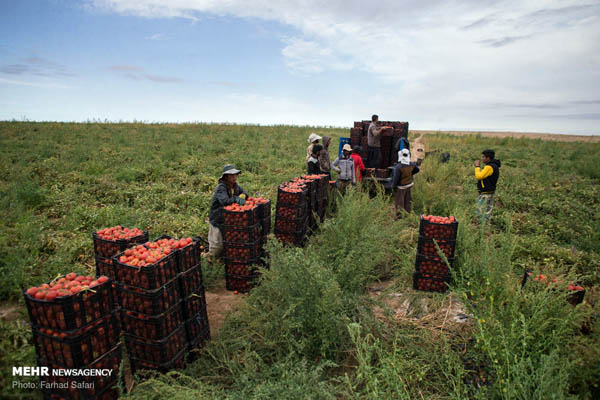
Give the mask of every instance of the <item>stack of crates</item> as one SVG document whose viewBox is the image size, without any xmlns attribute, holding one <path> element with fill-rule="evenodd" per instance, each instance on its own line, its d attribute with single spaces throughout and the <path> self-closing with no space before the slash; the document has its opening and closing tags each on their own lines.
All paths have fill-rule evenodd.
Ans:
<svg viewBox="0 0 600 400">
<path fill-rule="evenodd" d="M 388 177 L 388 172 L 387 168 L 394 165 L 397 161 L 397 153 L 394 149 L 395 144 L 400 137 L 408 138 L 408 130 L 409 126 L 408 122 L 392 121 L 379 121 L 377 125 L 386 126 L 391 126 L 394 130 L 385 130 L 381 139 L 381 164 L 373 167 L 377 169 L 385 170 L 386 176 L 379 177 Z M 350 129 L 350 142 L 353 146 L 360 144 L 362 148 L 361 156 L 365 165 L 368 165 L 368 128 L 371 123 L 371 120 L 354 121 L 354 127 Z"/>
<path fill-rule="evenodd" d="M 107 277 L 88 283 L 94 288 L 89 290 L 84 289 L 74 294 L 57 296 L 58 287 L 69 287 L 69 284 L 78 285 L 77 281 L 82 278 L 71 273 L 23 293 L 30 318 L 38 366 L 48 368 L 48 376 L 44 376 L 45 385 L 41 387 L 44 399 L 115 399 L 119 397 L 118 382 L 121 362 L 120 333 L 120 325 L 112 294 L 112 281 Z M 107 369 L 112 371 L 111 376 L 71 376 L 53 372 L 62 369 L 92 370 L 97 369 Z M 47 299 L 40 294 L 47 293 Z M 85 277 L 89 280 L 94 277 Z"/>
<path fill-rule="evenodd" d="M 305 242 L 308 229 L 309 192 L 305 181 L 300 179 L 295 179 L 294 181 L 286 182 L 280 185 L 278 189 L 278 194 L 276 207 L 275 226 L 274 232 L 277 239 L 283 243 L 298 246 L 303 246 Z"/>
<path fill-rule="evenodd" d="M 259 276 L 257 265 L 264 265 L 264 241 L 266 237 L 265 232 L 266 206 L 259 213 L 259 206 L 255 206 L 244 211 L 224 209 L 224 223 L 222 231 L 224 245 L 223 250 L 223 255 L 225 266 L 226 286 L 227 290 L 245 293 L 250 291 L 257 283 Z M 270 222 L 270 214 L 268 217 Z"/>
<path fill-rule="evenodd" d="M 317 219 L 322 215 L 323 202 L 321 198 L 320 185 L 321 187 L 321 175 L 304 175 L 300 178 L 305 181 L 308 191 L 307 195 L 309 199 L 308 204 L 308 211 L 307 209 L 308 216 L 307 223 L 310 233 L 316 230 L 318 225 Z"/>
<path fill-rule="evenodd" d="M 453 265 L 456 246 L 456 239 L 458 227 L 458 222 L 455 218 L 451 217 L 454 222 L 444 223 L 439 223 L 431 222 L 422 215 L 420 220 L 419 235 L 415 265 L 415 270 L 413 276 L 413 289 L 434 292 L 445 292 L 448 288 L 451 277 L 450 269 Z M 445 256 L 441 257 L 437 250 L 436 243 Z"/>
<path fill-rule="evenodd" d="M 197 238 L 190 243 L 180 245 L 177 254 L 178 265 L 180 272 L 178 277 L 181 302 L 187 342 L 187 351 L 201 348 L 210 338 L 210 332 L 205 291 L 201 266 L 201 251 L 203 246 L 201 238 Z"/>
<path fill-rule="evenodd" d="M 115 271 L 117 295 L 120 307 L 126 347 L 128 352 L 133 373 L 141 369 L 150 369 L 164 372 L 184 366 L 184 358 L 188 340 L 184 322 L 186 321 L 180 286 L 179 252 L 166 242 L 171 238 L 163 237 L 156 241 L 136 246 L 113 257 L 113 264 Z M 141 267 L 134 258 L 141 258 L 137 255 L 153 251 L 161 251 L 159 256 L 143 257 L 146 261 Z"/>
</svg>

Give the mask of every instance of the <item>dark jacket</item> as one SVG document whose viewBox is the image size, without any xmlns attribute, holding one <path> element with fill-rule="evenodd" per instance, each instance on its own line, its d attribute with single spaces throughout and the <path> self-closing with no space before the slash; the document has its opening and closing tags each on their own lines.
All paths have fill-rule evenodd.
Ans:
<svg viewBox="0 0 600 400">
<path fill-rule="evenodd" d="M 323 173 L 320 168 L 320 163 L 318 159 L 317 159 L 313 156 L 311 156 L 308 161 L 308 165 L 307 172 L 308 175 L 315 174 L 321 174 Z"/>
<path fill-rule="evenodd" d="M 210 224 L 220 229 L 221 229 L 224 222 L 223 209 L 226 206 L 234 203 L 234 197 L 240 196 L 242 194 L 248 195 L 246 191 L 240 186 L 237 183 L 233 191 L 231 190 L 224 180 L 220 180 L 215 190 L 211 203 L 209 215 L 209 220 Z"/>
<path fill-rule="evenodd" d="M 392 183 L 391 188 L 400 187 L 412 187 L 413 181 L 413 175 L 417 174 L 420 170 L 418 166 L 412 162 L 409 164 L 404 164 L 398 163 L 395 167 L 393 172 Z"/>
<path fill-rule="evenodd" d="M 492 171 L 491 175 L 487 176 L 482 179 L 477 181 L 477 188 L 479 193 L 494 193 L 496 189 L 497 182 L 499 178 L 499 170 L 501 165 L 501 161 L 497 159 L 494 159 L 485 165 L 491 167 L 493 171 Z M 481 171 L 485 171 L 485 168 Z"/>
</svg>

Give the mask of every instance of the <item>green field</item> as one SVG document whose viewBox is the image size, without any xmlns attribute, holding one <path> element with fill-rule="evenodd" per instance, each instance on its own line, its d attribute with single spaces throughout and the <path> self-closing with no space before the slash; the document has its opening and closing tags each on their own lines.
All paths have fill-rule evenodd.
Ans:
<svg viewBox="0 0 600 400">
<path fill-rule="evenodd" d="M 338 205 L 337 215 L 327 220 L 304 248 L 285 248 L 270 240 L 271 269 L 263 274 L 263 281 L 227 319 L 218 335 L 183 372 L 140 378 L 130 399 L 334 399 L 412 399 L 481 398 L 523 399 L 600 398 L 600 143 L 563 143 L 538 140 L 437 134 L 426 136 L 430 150 L 449 151 L 451 162 L 441 165 L 435 155 L 426 158 L 413 190 L 413 214 L 394 222 L 391 198 L 382 193 L 372 199 L 362 191 L 351 191 Z M 153 237 L 165 234 L 176 236 L 206 234 L 209 203 L 222 166 L 230 161 L 243 171 L 238 182 L 249 192 L 275 200 L 277 184 L 304 173 L 306 138 L 312 130 L 332 136 L 332 153 L 337 152 L 337 136 L 348 136 L 348 130 L 281 126 L 199 125 L 0 122 L 1 211 L 0 230 L 0 297 L 3 309 L 17 308 L 0 323 L 0 392 L 4 397 L 29 398 L 37 392 L 11 389 L 11 366 L 36 365 L 21 290 L 70 271 L 91 273 L 94 265 L 91 234 L 94 230 L 118 224 L 148 229 Z M 412 291 L 412 273 L 417 245 L 419 213 L 456 216 L 460 222 L 453 283 L 447 295 Z M 484 148 L 493 148 L 503 164 L 491 225 L 479 227 L 473 214 L 476 194 L 472 164 Z M 532 284 L 519 288 L 524 268 L 564 279 L 552 287 Z M 565 301 L 568 281 L 579 281 L 587 290 L 584 303 L 574 307 Z M 224 286 L 222 264 L 203 265 L 208 290 Z M 456 306 L 470 317 L 463 323 L 447 317 Z M 398 299 L 411 310 L 406 313 L 386 299 Z M 382 285 L 378 293 L 367 288 Z"/>
</svg>

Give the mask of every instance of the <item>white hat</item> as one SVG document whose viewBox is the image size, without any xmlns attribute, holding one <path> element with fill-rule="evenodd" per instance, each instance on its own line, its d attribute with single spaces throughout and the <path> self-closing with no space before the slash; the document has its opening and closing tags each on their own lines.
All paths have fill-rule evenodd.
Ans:
<svg viewBox="0 0 600 400">
<path fill-rule="evenodd" d="M 342 149 L 343 151 L 347 151 L 352 152 L 352 148 L 350 144 L 344 144 L 343 148 Z"/>
<path fill-rule="evenodd" d="M 313 133 L 310 134 L 308 140 L 309 143 L 313 143 L 314 142 L 322 139 L 322 137 L 313 132 Z"/>
<path fill-rule="evenodd" d="M 398 153 L 398 162 L 402 164 L 410 164 L 410 152 L 407 148 L 400 150 Z"/>
</svg>

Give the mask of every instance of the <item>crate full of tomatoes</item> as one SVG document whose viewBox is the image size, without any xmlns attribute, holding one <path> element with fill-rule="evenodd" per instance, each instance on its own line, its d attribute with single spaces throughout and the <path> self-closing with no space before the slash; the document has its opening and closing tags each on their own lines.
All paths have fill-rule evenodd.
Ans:
<svg viewBox="0 0 600 400">
<path fill-rule="evenodd" d="M 200 348 L 210 339 L 210 329 L 208 319 L 206 313 L 200 312 L 185 322 L 186 335 L 188 343 L 188 350 Z"/>
<path fill-rule="evenodd" d="M 123 309 L 149 315 L 158 315 L 168 310 L 179 302 L 180 298 L 179 287 L 179 282 L 177 278 L 176 278 L 157 289 L 151 290 L 133 286 L 116 284 L 117 293 L 119 304 Z"/>
<path fill-rule="evenodd" d="M 442 293 L 447 291 L 450 281 L 450 277 L 444 277 L 416 272 L 413 275 L 413 288 L 416 290 L 432 292 L 438 292 Z"/>
<path fill-rule="evenodd" d="M 44 377 L 47 385 L 41 388 L 45 399 L 96 400 L 111 400 L 119 398 L 119 390 L 117 386 L 119 382 L 122 354 L 120 344 L 119 343 L 95 361 L 77 369 L 86 370 L 107 370 L 111 371 L 110 376 L 88 374 L 84 374 L 76 376 L 66 376 L 59 370 L 63 370 L 66 366 L 60 364 L 38 360 L 40 366 L 49 367 L 48 376 Z"/>
<path fill-rule="evenodd" d="M 84 327 L 88 324 L 111 314 L 115 308 L 113 300 L 111 280 L 105 276 L 96 277 L 79 275 L 70 273 L 37 287 L 31 287 L 24 292 L 25 301 L 32 324 L 36 326 L 64 331 L 72 331 Z"/>
<path fill-rule="evenodd" d="M 415 271 L 422 274 L 433 275 L 439 277 L 450 277 L 450 269 L 453 263 L 453 259 L 448 259 L 448 264 L 440 257 L 436 255 L 434 256 L 427 256 L 418 254 L 416 258 L 415 267 Z"/>
<path fill-rule="evenodd" d="M 184 321 L 183 310 L 181 301 L 168 310 L 158 315 L 149 315 L 127 310 L 120 310 L 121 314 L 122 328 L 125 333 L 138 337 L 144 338 L 148 340 L 161 340 L 165 338 L 181 326 Z"/>
<path fill-rule="evenodd" d="M 298 180 L 282 183 L 284 184 L 279 185 L 278 190 L 277 204 L 284 204 L 292 206 L 302 206 L 307 204 L 308 196 L 308 189 L 306 184 L 302 180 Z"/>
<path fill-rule="evenodd" d="M 127 334 L 125 336 L 126 348 L 131 359 L 141 360 L 156 364 L 163 364 L 168 362 L 174 358 L 181 350 L 185 349 L 187 341 L 186 340 L 185 326 L 182 324 L 167 337 L 160 340 L 152 340 Z"/>
<path fill-rule="evenodd" d="M 417 249 L 417 254 L 425 256 L 438 256 L 438 253 L 437 246 L 447 258 L 453 258 L 455 253 L 456 245 L 456 240 L 441 239 L 437 239 L 425 237 L 421 236 L 423 237 L 419 237 Z"/>
<path fill-rule="evenodd" d="M 419 231 L 420 236 L 428 238 L 442 239 L 455 240 L 457 235 L 458 227 L 458 222 L 454 216 L 446 217 L 427 215 L 421 215 Z"/>
<path fill-rule="evenodd" d="M 91 363 L 105 354 L 119 343 L 120 327 L 117 311 L 114 311 L 111 315 L 83 327 L 70 332 L 64 332 L 48 328 L 40 328 L 32 326 L 33 341 L 38 359 L 44 363 L 52 363 L 68 368 L 75 368 L 82 367 Z"/>
<path fill-rule="evenodd" d="M 147 242 L 142 245 L 138 245 L 123 252 L 113 257 L 116 280 L 119 284 L 124 284 L 150 290 L 159 288 L 177 277 L 180 270 L 178 259 L 178 251 L 180 242 L 170 238 L 165 237 L 153 242 Z M 184 244 L 187 245 L 187 239 Z"/>
<path fill-rule="evenodd" d="M 113 227 L 99 230 L 93 233 L 93 237 L 94 251 L 95 255 L 106 258 L 110 258 L 116 254 L 123 251 L 134 244 L 148 242 L 148 232 L 135 228 L 128 228 L 118 225 Z"/>
</svg>

